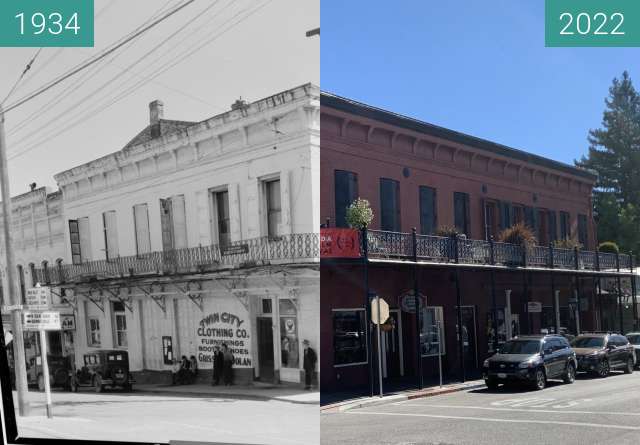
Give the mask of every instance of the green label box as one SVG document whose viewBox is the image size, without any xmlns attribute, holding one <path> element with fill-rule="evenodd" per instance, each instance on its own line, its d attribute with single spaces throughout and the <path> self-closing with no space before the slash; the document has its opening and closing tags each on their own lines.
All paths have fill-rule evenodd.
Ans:
<svg viewBox="0 0 640 445">
<path fill-rule="evenodd" d="M 545 0 L 545 46 L 550 47 L 633 47 L 640 46 L 640 0 Z"/>
<path fill-rule="evenodd" d="M 94 47 L 94 0 L 0 0 L 0 47 Z"/>
</svg>

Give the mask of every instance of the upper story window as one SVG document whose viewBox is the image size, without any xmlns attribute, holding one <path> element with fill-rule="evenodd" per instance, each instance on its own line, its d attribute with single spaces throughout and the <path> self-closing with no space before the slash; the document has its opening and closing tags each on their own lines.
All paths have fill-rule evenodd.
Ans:
<svg viewBox="0 0 640 445">
<path fill-rule="evenodd" d="M 212 231 L 214 234 L 214 240 L 221 246 L 225 246 L 229 244 L 231 240 L 229 203 L 229 194 L 227 190 L 211 191 L 212 215 Z"/>
<path fill-rule="evenodd" d="M 419 193 L 420 217 L 420 233 L 426 235 L 433 234 L 437 226 L 437 210 L 436 189 L 431 187 L 423 186 L 419 186 Z"/>
<path fill-rule="evenodd" d="M 560 239 L 566 239 L 571 238 L 570 217 L 570 213 L 562 211 L 560 213 Z"/>
<path fill-rule="evenodd" d="M 136 244 L 136 251 L 137 255 L 142 255 L 151 252 L 151 247 L 148 210 L 148 206 L 146 203 L 133 206 L 134 225 Z"/>
<path fill-rule="evenodd" d="M 279 226 L 282 221 L 281 194 L 281 184 L 279 179 L 274 180 L 265 181 L 264 186 L 266 202 L 267 230 L 267 235 L 271 238 L 279 237 Z"/>
<path fill-rule="evenodd" d="M 119 257 L 119 252 L 117 230 L 117 226 L 116 211 L 108 211 L 103 213 L 103 225 L 105 244 L 106 259 L 109 260 Z"/>
<path fill-rule="evenodd" d="M 187 247 L 187 233 L 185 207 L 185 200 L 184 195 L 179 195 L 160 200 L 161 220 L 161 226 L 163 246 L 163 251 L 185 248 Z"/>
<path fill-rule="evenodd" d="M 401 231 L 400 210 L 400 189 L 399 182 L 391 179 L 381 178 L 380 181 L 380 197 L 381 219 L 381 230 L 397 232 Z"/>
<path fill-rule="evenodd" d="M 490 200 L 484 200 L 484 212 L 485 240 L 492 238 L 496 239 L 500 231 L 501 226 L 500 222 L 501 218 L 500 211 L 500 204 L 498 201 Z"/>
<path fill-rule="evenodd" d="M 588 248 L 588 238 L 587 219 L 586 215 L 580 214 L 578 216 L 578 241 L 584 248 Z"/>
<path fill-rule="evenodd" d="M 100 334 L 100 325 L 98 317 L 89 317 L 87 326 L 88 330 L 88 340 L 89 346 L 95 347 L 99 347 L 101 345 Z"/>
<path fill-rule="evenodd" d="M 91 250 L 90 245 L 90 236 L 89 217 L 84 217 L 73 220 L 69 220 L 69 226 L 72 260 L 72 264 L 80 264 L 90 260 L 90 254 Z"/>
<path fill-rule="evenodd" d="M 336 170 L 334 175 L 335 197 L 335 227 L 347 227 L 346 216 L 346 211 L 349 206 L 358 196 L 358 178 L 357 174 L 349 171 Z"/>
<path fill-rule="evenodd" d="M 116 347 L 126 348 L 128 346 L 127 339 L 127 328 L 125 307 L 122 302 L 113 302 L 112 304 L 113 314 L 114 340 Z"/>
<path fill-rule="evenodd" d="M 514 204 L 512 208 L 512 221 L 513 225 L 518 224 L 520 224 L 524 223 L 524 206 L 518 204 Z"/>
<path fill-rule="evenodd" d="M 459 192 L 454 192 L 454 224 L 458 231 L 470 237 L 470 215 L 469 196 L 467 193 Z"/>
<path fill-rule="evenodd" d="M 549 236 L 549 215 L 547 210 L 541 209 L 536 209 L 537 213 L 537 219 L 536 236 L 538 244 L 546 246 L 550 241 Z"/>
</svg>

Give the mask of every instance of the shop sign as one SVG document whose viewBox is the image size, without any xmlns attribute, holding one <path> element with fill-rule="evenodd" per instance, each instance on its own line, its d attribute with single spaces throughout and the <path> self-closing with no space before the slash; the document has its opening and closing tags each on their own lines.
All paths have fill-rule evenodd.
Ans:
<svg viewBox="0 0 640 445">
<path fill-rule="evenodd" d="M 320 239 L 320 246 L 321 258 L 361 258 L 360 247 L 360 243 L 358 231 L 354 229 L 336 228 L 321 228 Z"/>
<path fill-rule="evenodd" d="M 64 331 L 72 331 L 76 329 L 75 319 L 75 315 L 71 314 L 62 314 L 60 315 L 61 323 L 61 329 Z"/>
<path fill-rule="evenodd" d="M 215 346 L 222 348 L 222 344 L 226 344 L 234 356 L 234 368 L 253 368 L 251 350 L 250 325 L 246 322 L 245 317 L 231 312 L 215 312 L 208 315 L 200 320 L 197 326 L 197 337 L 198 341 L 197 358 L 201 368 L 206 369 L 212 369 Z"/>
<path fill-rule="evenodd" d="M 37 287 L 33 288 L 26 289 L 26 298 L 27 308 L 30 310 L 42 310 L 47 311 L 50 307 L 50 300 L 51 292 L 49 287 Z"/>
<path fill-rule="evenodd" d="M 400 296 L 400 303 L 401 307 L 404 312 L 412 313 L 416 313 L 416 302 L 414 297 L 413 292 Z M 420 304 L 423 309 L 426 305 L 426 300 L 425 296 L 419 293 Z"/>
<path fill-rule="evenodd" d="M 238 245 L 227 245 L 222 247 L 221 252 L 222 256 L 237 255 L 246 254 L 250 251 L 247 244 L 240 244 Z"/>
<path fill-rule="evenodd" d="M 527 309 L 528 313 L 541 313 L 542 311 L 542 303 L 533 301 L 527 303 Z"/>
<path fill-rule="evenodd" d="M 30 331 L 49 330 L 60 330 L 61 326 L 60 313 L 48 311 L 42 312 L 36 312 L 26 311 L 24 314 L 24 330 Z"/>
</svg>

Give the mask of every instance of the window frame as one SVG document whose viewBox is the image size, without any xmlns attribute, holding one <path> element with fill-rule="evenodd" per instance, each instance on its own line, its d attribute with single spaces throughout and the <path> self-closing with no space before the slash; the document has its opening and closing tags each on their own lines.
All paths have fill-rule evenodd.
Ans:
<svg viewBox="0 0 640 445">
<path fill-rule="evenodd" d="M 434 187 L 423 185 L 418 186 L 418 200 L 420 216 L 420 234 L 425 235 L 433 235 L 437 229 L 438 225 L 437 199 L 437 189 Z M 425 216 L 425 212 L 423 210 L 423 192 L 427 192 L 428 190 L 432 195 L 432 206 L 431 211 L 432 219 L 431 224 L 432 228 L 428 233 L 425 229 L 425 222 L 422 217 Z"/>
<path fill-rule="evenodd" d="M 333 360 L 334 358 L 333 368 L 339 368 L 355 366 L 360 366 L 368 364 L 370 359 L 368 343 L 366 339 L 368 327 L 367 312 L 365 308 L 333 308 L 332 311 L 332 325 L 334 321 L 334 314 L 337 312 L 364 312 L 364 326 L 365 340 L 364 344 L 365 354 L 366 360 L 364 361 L 349 363 L 337 364 L 335 362 L 335 347 L 333 353 L 334 353 Z M 332 336 L 335 336 L 335 329 L 333 325 L 332 328 Z"/>
<path fill-rule="evenodd" d="M 280 173 L 269 176 L 267 176 L 261 179 L 262 200 L 264 211 L 264 215 L 263 219 L 264 223 L 264 235 L 270 239 L 279 239 L 281 236 L 278 225 L 282 225 L 282 182 Z M 272 228 L 270 222 L 270 218 L 272 210 L 271 208 L 270 191 L 271 184 L 276 182 L 278 183 L 279 193 L 279 220 L 276 224 L 276 226 Z"/>
<path fill-rule="evenodd" d="M 346 222 L 346 209 L 354 200 L 358 198 L 359 188 L 359 178 L 357 173 L 347 170 L 336 169 L 334 172 L 334 214 L 335 218 L 334 223 L 335 227 L 342 227 L 347 228 L 348 226 Z M 344 191 L 348 201 L 344 209 L 339 210 L 343 203 L 339 203 L 338 196 L 342 189 L 339 189 L 338 184 L 338 176 L 344 173 L 346 177 L 345 179 L 347 186 L 347 190 Z M 351 187 L 353 184 L 353 191 Z"/>
<path fill-rule="evenodd" d="M 100 317 L 96 316 L 87 316 L 87 323 L 88 345 L 89 347 L 93 347 L 100 348 L 102 344 L 101 340 Z M 97 343 L 93 341 L 93 334 L 94 330 L 91 321 L 95 321 L 97 329 L 96 329 L 98 336 L 98 341 Z"/>
<path fill-rule="evenodd" d="M 400 181 L 391 178 L 381 177 L 379 180 L 379 191 L 380 213 L 380 230 L 385 231 L 400 233 L 402 228 L 401 208 L 402 210 L 401 200 Z M 393 227 L 390 229 L 385 228 L 385 209 L 386 211 L 383 199 L 384 184 L 395 184 L 395 199 L 396 207 L 390 210 L 393 216 Z"/>
</svg>

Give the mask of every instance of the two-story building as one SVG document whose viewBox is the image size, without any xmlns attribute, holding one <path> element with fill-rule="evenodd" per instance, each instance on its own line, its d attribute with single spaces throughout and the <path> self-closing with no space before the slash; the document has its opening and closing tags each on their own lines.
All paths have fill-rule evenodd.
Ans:
<svg viewBox="0 0 640 445">
<path fill-rule="evenodd" d="M 620 282 L 629 289 L 632 264 L 630 256 L 598 253 L 592 206 L 592 189 L 596 180 L 595 173 L 327 93 L 321 94 L 321 217 L 328 227 L 346 227 L 346 209 L 357 197 L 368 199 L 375 216 L 366 233 L 360 233 L 361 251 L 357 258 L 328 258 L 321 260 L 321 323 L 323 392 L 370 385 L 375 382 L 376 338 L 372 338 L 368 299 L 373 295 L 382 296 L 392 309 L 381 339 L 383 380 L 389 383 L 413 381 L 419 386 L 438 376 L 438 355 L 442 356 L 445 377 L 477 377 L 484 358 L 509 337 L 518 333 L 563 332 L 575 333 L 590 329 L 630 329 L 637 321 L 637 313 L 623 320 L 623 299 Z M 520 222 L 530 228 L 537 244 L 528 248 L 497 241 L 502 231 Z M 580 249 L 563 248 L 554 242 L 568 239 L 580 242 Z M 605 278 L 615 286 L 605 289 L 601 282 Z"/>
<path fill-rule="evenodd" d="M 195 355 L 202 379 L 211 380 L 213 348 L 226 344 L 235 356 L 235 379 L 240 383 L 254 380 L 299 382 L 303 372 L 303 339 L 319 346 L 319 206 L 319 88 L 308 84 L 250 103 L 238 100 L 229 111 L 197 123 L 165 119 L 162 101 L 150 103 L 150 123 L 121 150 L 54 176 L 64 197 L 65 249 L 62 266 L 55 268 L 48 281 L 62 289 L 63 297 L 77 315 L 76 365 L 82 366 L 82 354 L 100 348 L 128 350 L 131 369 L 139 382 L 169 379 L 172 360 Z"/>
</svg>

